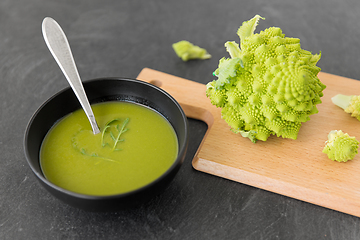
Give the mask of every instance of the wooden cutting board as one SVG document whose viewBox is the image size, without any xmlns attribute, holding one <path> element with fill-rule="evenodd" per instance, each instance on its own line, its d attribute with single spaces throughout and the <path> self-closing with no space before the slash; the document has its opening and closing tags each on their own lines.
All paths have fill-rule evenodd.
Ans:
<svg viewBox="0 0 360 240">
<path fill-rule="evenodd" d="M 193 166 L 197 170 L 256 187 L 321 206 L 360 217 L 360 154 L 356 155 L 354 159 L 345 163 L 333 162 L 322 151 L 329 132 L 333 130 L 341 130 L 360 140 L 360 122 L 332 103 L 330 98 L 339 93 L 347 95 L 360 95 L 360 81 L 320 72 L 317 77 L 328 87 L 323 91 L 322 103 L 317 106 L 320 113 L 310 116 L 311 120 L 302 125 L 297 140 L 279 138 L 272 136 L 265 142 L 259 141 L 254 144 L 250 140 L 232 132 L 227 124 L 221 117 L 221 110 L 212 105 L 205 94 L 206 89 L 205 85 L 150 69 L 146 68 L 138 75 L 138 79 L 149 82 L 162 88 L 174 97 L 181 105 L 188 117 L 204 121 L 208 125 L 208 129 L 192 162 Z"/>
</svg>

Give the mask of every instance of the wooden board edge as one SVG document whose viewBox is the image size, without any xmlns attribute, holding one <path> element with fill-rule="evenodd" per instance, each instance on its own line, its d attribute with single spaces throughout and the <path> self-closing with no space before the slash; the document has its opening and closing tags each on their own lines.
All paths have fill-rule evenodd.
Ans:
<svg viewBox="0 0 360 240">
<path fill-rule="evenodd" d="M 360 207 L 358 202 L 339 197 L 339 196 L 313 190 L 309 188 L 299 186 L 295 184 L 285 182 L 270 178 L 246 171 L 203 159 L 195 156 L 192 163 L 193 167 L 198 171 L 219 177 L 264 190 L 312 204 L 358 217 L 360 217 Z M 254 179 L 258 179 L 255 182 Z"/>
</svg>

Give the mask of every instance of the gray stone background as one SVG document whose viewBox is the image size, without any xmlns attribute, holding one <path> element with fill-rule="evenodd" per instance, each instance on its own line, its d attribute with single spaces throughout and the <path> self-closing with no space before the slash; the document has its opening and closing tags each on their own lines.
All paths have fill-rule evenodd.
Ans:
<svg viewBox="0 0 360 240">
<path fill-rule="evenodd" d="M 15 0 L 1 0 L 0 5 L 0 229 L 0 239 L 360 239 L 359 218 L 196 171 L 191 167 L 191 162 L 206 129 L 205 123 L 190 119 L 190 146 L 183 167 L 164 193 L 137 209 L 110 213 L 91 213 L 73 208 L 57 200 L 40 186 L 27 165 L 23 151 L 23 136 L 28 121 L 37 108 L 50 96 L 69 85 L 50 54 L 42 38 L 41 23 L 44 17 L 51 16 L 60 23 L 67 35 L 81 76 L 84 80 L 93 78 L 110 76 L 135 78 L 144 67 L 151 68 L 202 83 L 213 80 L 212 72 L 217 68 L 218 60 L 227 54 L 223 44 L 229 40 L 239 41 L 236 32 L 242 22 L 259 14 L 267 19 L 258 25 L 258 30 L 273 26 L 279 26 L 287 36 L 301 38 L 302 48 L 317 53 L 322 52 L 322 58 L 318 64 L 322 71 L 360 80 L 360 1 L 356 0 L 187 0 L 176 1 L 172 0 L 123 1 L 107 0 Z M 188 40 L 207 49 L 213 56 L 210 60 L 183 62 L 174 54 L 170 44 L 184 39 Z"/>
</svg>

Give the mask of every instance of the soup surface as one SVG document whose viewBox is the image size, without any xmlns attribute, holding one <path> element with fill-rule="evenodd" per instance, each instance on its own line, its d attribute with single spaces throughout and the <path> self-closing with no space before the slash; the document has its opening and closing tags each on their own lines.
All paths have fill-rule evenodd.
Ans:
<svg viewBox="0 0 360 240">
<path fill-rule="evenodd" d="M 106 102 L 92 105 L 93 111 L 101 131 L 101 134 L 94 135 L 87 117 L 82 109 L 76 111 L 63 118 L 50 129 L 42 144 L 40 152 L 40 164 L 45 177 L 54 184 L 70 191 L 90 195 L 108 195 L 124 193 L 137 189 L 153 181 L 166 171 L 176 159 L 178 152 L 178 144 L 176 135 L 170 123 L 160 114 L 146 107 L 137 104 L 125 102 Z"/>
</svg>

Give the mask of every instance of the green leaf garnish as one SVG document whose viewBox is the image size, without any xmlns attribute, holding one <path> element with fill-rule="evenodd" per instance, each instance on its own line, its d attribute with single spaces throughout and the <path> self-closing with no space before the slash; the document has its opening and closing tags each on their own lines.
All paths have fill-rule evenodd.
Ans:
<svg viewBox="0 0 360 240">
<path fill-rule="evenodd" d="M 107 128 L 111 127 L 108 125 L 107 124 L 102 132 L 101 144 L 103 148 L 107 143 L 104 143 L 104 136 L 107 129 Z"/>
<path fill-rule="evenodd" d="M 116 118 L 106 123 L 104 128 L 102 132 L 102 144 L 100 144 L 104 147 L 109 145 L 112 149 L 112 151 L 118 150 L 120 150 L 116 148 L 118 143 L 123 141 L 125 140 L 120 138 L 122 134 L 126 132 L 128 129 L 129 128 L 125 128 L 128 123 L 130 119 L 128 118 L 125 119 L 122 124 L 121 129 L 120 126 L 121 120 L 118 118 Z M 109 143 L 105 143 L 105 137 L 107 132 L 113 141 L 112 147 L 111 147 Z M 111 124 L 117 123 L 115 122 L 119 122 L 120 123 L 115 125 L 115 129 L 113 128 L 118 133 L 114 133 L 112 130 L 111 132 Z"/>
<path fill-rule="evenodd" d="M 126 118 L 121 125 L 121 119 L 117 118 L 107 122 L 105 125 L 101 135 L 101 146 L 104 147 L 109 146 L 111 149 L 111 151 L 120 151 L 123 149 L 117 147 L 118 144 L 125 141 L 125 139 L 121 138 L 122 134 L 128 131 L 126 127 L 130 119 Z M 73 148 L 83 155 L 100 159 L 112 162 L 119 163 L 119 161 L 101 156 L 97 153 L 88 153 L 86 149 L 84 148 L 80 148 L 78 143 L 77 136 L 79 134 L 85 130 L 82 129 L 75 134 L 71 140 L 71 145 L 72 143 Z M 113 143 L 105 142 L 105 139 L 106 135 L 110 135 L 108 139 L 112 139 Z M 102 161 L 99 161 L 94 164 L 98 164 Z"/>
<path fill-rule="evenodd" d="M 125 130 L 125 127 L 129 121 L 129 118 L 126 118 L 124 121 L 120 131 L 119 132 L 114 144 L 112 149 L 113 151 L 115 150 L 117 145 L 120 140 L 121 142 L 120 137 L 121 135 L 129 129 L 126 128 Z M 119 125 L 117 125 L 117 129 L 119 129 L 119 127 L 118 127 Z"/>
</svg>

